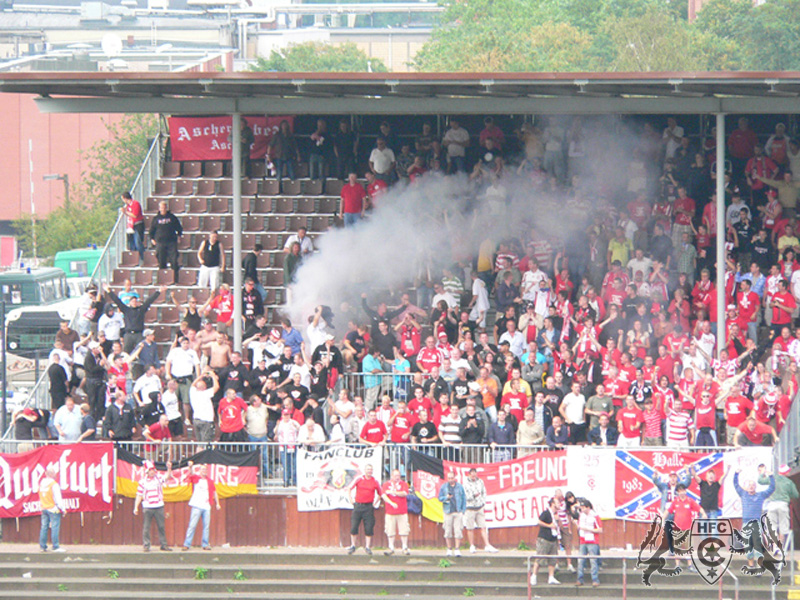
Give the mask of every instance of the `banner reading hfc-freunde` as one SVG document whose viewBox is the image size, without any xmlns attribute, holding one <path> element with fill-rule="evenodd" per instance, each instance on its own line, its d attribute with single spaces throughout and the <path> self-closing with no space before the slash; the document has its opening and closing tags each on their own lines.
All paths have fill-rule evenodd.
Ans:
<svg viewBox="0 0 800 600">
<path fill-rule="evenodd" d="M 226 116 L 218 117 L 171 117 L 168 122 L 173 161 L 201 160 L 230 160 L 232 155 L 230 137 L 232 122 L 232 117 Z M 243 118 L 252 129 L 255 139 L 250 150 L 250 158 L 255 159 L 264 158 L 271 138 L 278 130 L 281 121 L 286 120 L 293 130 L 294 116 L 247 116 Z"/>
<path fill-rule="evenodd" d="M 114 470 L 113 446 L 110 442 L 94 444 L 48 445 L 28 452 L 15 454 L 0 454 L 0 518 L 10 518 L 40 515 L 39 484 L 48 466 L 53 464 L 58 470 L 57 480 L 68 512 L 111 511 L 114 488 L 113 474 Z"/>
<path fill-rule="evenodd" d="M 487 498 L 484 511 L 487 527 L 492 528 L 518 527 L 538 524 L 538 516 L 547 506 L 548 499 L 553 496 L 556 488 L 568 489 L 566 451 L 541 452 L 512 460 L 494 463 L 476 464 L 450 462 L 412 451 L 411 458 L 414 471 L 414 485 L 416 493 L 423 500 L 423 516 L 441 522 L 441 505 L 436 498 L 443 482 L 443 473 L 455 471 L 457 480 L 463 482 L 467 477 L 469 470 L 474 467 L 486 486 Z"/>
<path fill-rule="evenodd" d="M 359 448 L 339 446 L 317 452 L 298 448 L 297 465 L 297 499 L 298 511 L 315 511 L 353 508 L 349 495 L 349 489 L 354 480 L 363 474 L 366 465 L 372 465 L 374 477 L 380 482 L 383 460 L 382 447 Z"/>
</svg>

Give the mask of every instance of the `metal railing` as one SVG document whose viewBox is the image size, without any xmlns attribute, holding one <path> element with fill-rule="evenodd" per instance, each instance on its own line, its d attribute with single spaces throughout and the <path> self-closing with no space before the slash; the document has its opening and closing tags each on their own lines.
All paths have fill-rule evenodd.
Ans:
<svg viewBox="0 0 800 600">
<path fill-rule="evenodd" d="M 100 285 L 111 280 L 111 276 L 120 263 L 127 241 L 125 216 L 121 210 L 91 276 L 91 280 Z M 131 187 L 132 196 L 144 204 L 147 198 L 154 190 L 156 180 L 159 174 L 161 165 L 161 136 L 159 132 L 151 143 L 142 165 Z M 45 368 L 23 404 L 16 408 L 32 407 L 49 409 L 51 405 L 49 394 L 49 379 Z M 2 441 L 10 438 L 14 427 L 10 425 L 3 434 Z M 77 311 L 70 323 L 70 327 L 75 329 L 78 316 Z"/>
<path fill-rule="evenodd" d="M 347 372 L 340 375 L 342 386 L 350 392 L 352 396 L 358 396 L 365 399 L 369 396 L 377 399 L 377 404 L 380 405 L 380 395 L 385 393 L 390 395 L 394 401 L 401 400 L 407 401 L 414 397 L 412 392 L 415 374 L 411 373 L 404 373 L 384 372 L 375 374 L 360 372 Z M 423 374 L 423 382 L 429 375 Z"/>
</svg>

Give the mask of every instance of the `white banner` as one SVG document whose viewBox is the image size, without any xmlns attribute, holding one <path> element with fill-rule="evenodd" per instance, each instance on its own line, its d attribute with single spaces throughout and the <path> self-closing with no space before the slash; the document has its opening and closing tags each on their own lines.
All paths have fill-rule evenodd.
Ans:
<svg viewBox="0 0 800 600">
<path fill-rule="evenodd" d="M 615 487 L 613 483 L 615 479 L 615 454 L 607 448 L 600 448 L 588 446 L 568 446 L 567 451 L 567 457 L 568 489 L 578 498 L 585 498 L 590 499 L 596 513 L 603 519 L 615 519 Z"/>
<path fill-rule="evenodd" d="M 357 477 L 363 475 L 366 465 L 372 465 L 374 477 L 380 482 L 383 462 L 382 447 L 359 448 L 339 446 L 317 452 L 312 452 L 298 448 L 297 465 L 297 503 L 299 512 L 344 509 L 353 509 L 349 494 L 350 487 Z"/>
<path fill-rule="evenodd" d="M 722 516 L 733 518 L 742 516 L 741 498 L 735 491 L 733 480 L 737 469 L 741 469 L 739 476 L 739 483 L 741 487 L 748 480 L 758 481 L 758 466 L 762 464 L 766 466 L 767 473 L 772 473 L 773 457 L 771 447 L 749 447 L 727 452 L 724 457 L 725 469 L 730 469 L 722 487 Z M 757 485 L 757 490 L 766 489 L 767 485 Z"/>
</svg>

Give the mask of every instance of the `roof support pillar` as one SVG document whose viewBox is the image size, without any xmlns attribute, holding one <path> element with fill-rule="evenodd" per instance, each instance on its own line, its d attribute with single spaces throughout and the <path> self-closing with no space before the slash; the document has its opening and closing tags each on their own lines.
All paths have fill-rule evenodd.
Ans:
<svg viewBox="0 0 800 600">
<path fill-rule="evenodd" d="M 726 329 L 725 324 L 727 304 L 725 300 L 726 259 L 725 248 L 726 219 L 725 208 L 724 178 L 726 157 L 725 134 L 725 115 L 717 112 L 716 117 L 716 253 L 717 257 L 716 274 L 717 336 L 717 359 L 721 351 L 726 345 Z"/>
<path fill-rule="evenodd" d="M 242 348 L 242 299 L 243 285 L 242 258 L 241 254 L 242 248 L 242 169 L 243 163 L 241 137 L 241 130 L 242 116 L 239 112 L 232 114 L 232 133 L 231 137 L 232 153 L 233 219 L 233 247 L 230 267 L 233 273 L 234 310 L 233 315 L 233 350 L 241 352 Z"/>
</svg>

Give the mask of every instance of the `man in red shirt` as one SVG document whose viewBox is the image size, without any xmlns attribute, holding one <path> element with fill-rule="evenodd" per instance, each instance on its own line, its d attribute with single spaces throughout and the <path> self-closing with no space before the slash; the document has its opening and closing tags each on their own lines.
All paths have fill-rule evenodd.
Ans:
<svg viewBox="0 0 800 600">
<path fill-rule="evenodd" d="M 217 294 L 209 298 L 206 303 L 202 306 L 199 312 L 206 315 L 213 310 L 215 314 L 218 331 L 222 331 L 227 333 L 227 328 L 232 326 L 233 320 L 234 304 L 234 297 L 228 284 L 222 283 Z"/>
<path fill-rule="evenodd" d="M 377 446 L 386 444 L 387 430 L 385 425 L 381 420 L 377 419 L 377 413 L 375 409 L 369 409 L 367 421 L 362 428 L 359 437 L 359 442 L 372 446 Z"/>
<path fill-rule="evenodd" d="M 662 511 L 662 519 L 666 519 L 669 514 L 673 514 L 674 527 L 678 528 L 683 531 L 690 531 L 695 515 L 699 514 L 706 519 L 706 514 L 703 508 L 694 500 L 687 495 L 687 490 L 685 485 L 679 483 L 675 489 L 677 496 L 667 508 Z M 686 558 L 690 572 L 694 570 L 690 558 Z M 676 567 L 680 566 L 680 559 L 676 557 Z"/>
<path fill-rule="evenodd" d="M 777 434 L 774 428 L 766 424 L 758 422 L 752 413 L 743 424 L 738 427 L 738 434 L 734 444 L 736 447 L 747 446 L 771 446 L 778 443 L 779 439 Z"/>
<path fill-rule="evenodd" d="M 356 551 L 356 544 L 360 526 L 363 520 L 365 537 L 365 553 L 372 556 L 371 545 L 375 522 L 374 511 L 374 503 L 377 497 L 383 498 L 387 506 L 394 508 L 398 507 L 397 503 L 382 491 L 379 483 L 373 476 L 373 466 L 368 464 L 364 470 L 364 475 L 355 479 L 350 488 L 350 499 L 354 506 L 351 516 L 351 546 L 347 549 L 348 556 Z"/>
<path fill-rule="evenodd" d="M 152 452 L 161 445 L 164 440 L 171 441 L 172 437 L 169 427 L 169 418 L 164 414 L 159 416 L 158 421 L 144 428 L 143 435 L 147 440 L 156 444 L 156 446 L 148 444 L 144 447 L 148 452 Z"/>
<path fill-rule="evenodd" d="M 416 421 L 416 416 L 408 411 L 406 402 L 402 401 L 398 402 L 396 413 L 390 418 L 389 425 L 391 430 L 390 441 L 394 443 L 405 444 L 409 443 L 411 429 Z"/>
<path fill-rule="evenodd" d="M 385 530 L 388 540 L 388 550 L 383 553 L 388 556 L 394 554 L 394 542 L 396 533 L 400 536 L 404 555 L 409 555 L 408 542 L 408 536 L 410 532 L 408 517 L 407 498 L 409 494 L 409 485 L 401 479 L 400 469 L 394 469 L 391 474 L 390 480 L 384 483 L 382 487 L 383 495 L 391 499 L 395 505 L 386 504 L 385 511 Z"/>
<path fill-rule="evenodd" d="M 430 373 L 433 367 L 440 367 L 442 363 L 442 356 L 440 352 L 436 347 L 434 338 L 432 336 L 428 336 L 425 341 L 425 347 L 422 348 L 417 355 L 416 360 L 417 367 L 425 373 Z"/>
<path fill-rule="evenodd" d="M 685 187 L 681 186 L 678 189 L 678 196 L 674 203 L 674 222 L 671 233 L 673 242 L 673 247 L 680 248 L 683 243 L 683 234 L 686 233 L 691 241 L 693 236 L 692 219 L 695 215 L 696 207 L 695 201 L 687 196 Z"/>
<path fill-rule="evenodd" d="M 366 210 L 374 210 L 379 204 L 380 197 L 388 190 L 388 184 L 381 179 L 378 179 L 372 171 L 367 171 L 366 175 L 365 175 L 367 182 L 366 190 L 368 199 L 368 206 Z"/>
<path fill-rule="evenodd" d="M 640 445 L 642 424 L 644 423 L 643 412 L 636 406 L 634 396 L 627 394 L 625 407 L 617 413 L 616 418 L 619 434 L 617 444 L 620 447 L 639 447 Z"/>
<path fill-rule="evenodd" d="M 364 200 L 368 196 L 362 185 L 358 183 L 356 173 L 350 173 L 348 177 L 348 183 L 342 187 L 341 194 L 339 213 L 342 217 L 345 226 L 353 226 L 363 217 L 366 206 Z"/>
<path fill-rule="evenodd" d="M 142 209 L 140 204 L 137 200 L 133 199 L 131 193 L 126 191 L 122 195 L 122 199 L 124 206 L 123 210 L 126 217 L 126 229 L 128 240 L 128 246 L 130 251 L 138 251 L 140 258 L 139 263 L 140 267 L 144 259 L 144 253 L 145 249 L 144 240 L 144 219 Z"/>
<path fill-rule="evenodd" d="M 729 150 L 732 163 L 733 179 L 740 179 L 743 173 L 749 159 L 753 156 L 754 148 L 758 143 L 758 139 L 756 133 L 749 126 L 749 121 L 745 116 L 738 119 L 738 128 L 732 131 L 727 141 L 727 146 Z"/>
<path fill-rule="evenodd" d="M 787 291 L 788 284 L 785 279 L 778 280 L 778 292 L 772 296 L 772 322 L 771 326 L 775 336 L 778 337 L 781 333 L 782 328 L 790 324 L 792 319 L 792 314 L 797 305 L 793 295 Z"/>
<path fill-rule="evenodd" d="M 751 413 L 754 407 L 753 402 L 746 397 L 740 394 L 736 394 L 727 398 L 724 407 L 724 415 L 726 422 L 726 440 L 729 445 L 735 445 L 739 427 L 747 418 Z"/>
<path fill-rule="evenodd" d="M 247 440 L 246 430 L 245 432 L 247 404 L 236 393 L 235 389 L 228 389 L 225 395 L 219 403 L 218 412 L 219 425 L 221 433 L 220 438 L 220 442 L 243 442 Z"/>
</svg>

